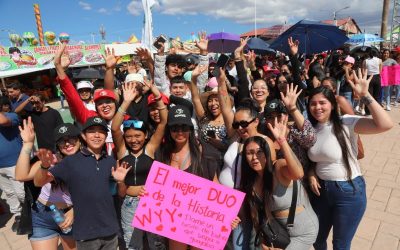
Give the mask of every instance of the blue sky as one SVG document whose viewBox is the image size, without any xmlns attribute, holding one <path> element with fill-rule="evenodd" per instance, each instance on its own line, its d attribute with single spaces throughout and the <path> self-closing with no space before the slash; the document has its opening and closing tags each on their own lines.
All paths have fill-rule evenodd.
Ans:
<svg viewBox="0 0 400 250">
<path fill-rule="evenodd" d="M 254 28 L 254 5 L 256 1 L 257 17 L 257 27 L 267 27 L 275 24 L 292 23 L 304 18 L 319 20 L 331 18 L 333 11 L 340 9 L 348 4 L 348 0 L 338 0 L 334 1 L 322 0 L 317 2 L 310 0 L 289 0 L 281 1 L 269 0 L 232 0 L 228 1 L 206 0 L 156 0 L 157 4 L 153 12 L 153 24 L 154 30 L 153 35 L 165 34 L 171 37 L 179 36 L 184 40 L 190 37 L 191 33 L 204 30 L 210 33 L 222 31 L 241 34 Z M 44 31 L 52 31 L 56 33 L 66 32 L 70 34 L 71 40 L 92 42 L 92 32 L 96 42 L 100 41 L 99 27 L 103 24 L 106 30 L 106 41 L 125 41 L 134 33 L 140 40 L 143 21 L 142 5 L 140 0 L 122 0 L 118 1 L 104 0 L 59 0 L 55 1 L 43 0 L 28 0 L 19 2 L 8 0 L 0 0 L 0 44 L 9 46 L 7 30 L 12 30 L 21 35 L 26 31 L 32 31 L 37 35 L 33 6 L 37 2 L 40 6 Z M 381 1 L 373 0 L 353 0 L 349 8 L 338 13 L 338 18 L 350 16 L 354 17 L 361 28 L 372 33 L 379 31 Z"/>
</svg>

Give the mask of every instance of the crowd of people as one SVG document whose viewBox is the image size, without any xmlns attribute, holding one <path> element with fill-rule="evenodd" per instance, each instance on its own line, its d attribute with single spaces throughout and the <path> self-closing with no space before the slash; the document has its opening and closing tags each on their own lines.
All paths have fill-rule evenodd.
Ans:
<svg viewBox="0 0 400 250">
<path fill-rule="evenodd" d="M 28 234 L 33 250 L 57 249 L 60 240 L 64 249 L 172 249 L 188 249 L 188 245 L 130 226 L 140 199 L 147 192 L 144 186 L 152 164 L 156 160 L 181 170 L 241 191 L 246 195 L 238 216 L 232 223 L 232 233 L 227 244 L 226 249 L 274 249 L 274 241 L 265 236 L 264 226 L 276 222 L 287 231 L 291 241 L 284 249 L 326 249 L 329 232 L 333 229 L 333 249 L 350 249 L 352 240 L 366 208 L 366 194 L 365 183 L 358 160 L 365 156 L 360 134 L 377 134 L 391 129 L 393 123 L 385 109 L 391 111 L 392 93 L 395 89 L 394 106 L 400 102 L 400 86 L 380 88 L 381 67 L 398 64 L 385 49 L 381 60 L 373 51 L 365 58 L 354 58 L 341 49 L 307 57 L 298 53 L 299 42 L 289 39 L 290 55 L 257 55 L 252 51 L 244 52 L 248 39 L 242 39 L 239 47 L 231 54 L 226 66 L 220 65 L 208 52 L 208 41 L 205 34 L 200 34 L 196 45 L 200 51 L 199 55 L 179 55 L 172 49 L 166 55 L 164 44 L 160 45 L 155 55 L 140 47 L 129 63 L 117 64 L 120 57 L 111 50 L 106 50 L 104 79 L 88 79 L 77 81 L 67 72 L 70 60 L 65 44 L 61 45 L 54 58 L 58 84 L 68 104 L 74 123 L 64 123 L 58 111 L 45 105 L 46 99 L 39 94 L 28 96 L 22 93 L 22 83 L 15 82 L 7 87 L 8 96 L 2 96 L 0 104 L 0 187 L 15 218 L 12 230 L 19 234 Z M 50 205 L 54 205 L 65 213 L 65 220 L 59 225 L 52 218 Z"/>
</svg>

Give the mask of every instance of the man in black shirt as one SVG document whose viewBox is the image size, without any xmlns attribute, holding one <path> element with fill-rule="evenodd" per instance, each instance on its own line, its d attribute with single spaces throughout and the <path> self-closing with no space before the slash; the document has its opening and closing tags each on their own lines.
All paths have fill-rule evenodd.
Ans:
<svg viewBox="0 0 400 250">
<path fill-rule="evenodd" d="M 48 106 L 45 106 L 45 99 L 43 95 L 39 94 L 35 94 L 30 97 L 31 101 L 30 102 L 33 107 L 33 111 L 29 112 L 28 115 L 31 116 L 35 131 L 38 145 L 39 148 L 44 148 L 49 149 L 55 151 L 55 143 L 53 135 L 54 129 L 63 123 L 63 119 L 58 111 Z"/>
</svg>

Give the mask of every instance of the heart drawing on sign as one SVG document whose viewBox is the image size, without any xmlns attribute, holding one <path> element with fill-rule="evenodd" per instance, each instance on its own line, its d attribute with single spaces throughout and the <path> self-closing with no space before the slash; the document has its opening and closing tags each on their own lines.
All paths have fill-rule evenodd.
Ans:
<svg viewBox="0 0 400 250">
<path fill-rule="evenodd" d="M 155 204 L 157 205 L 155 206 L 160 206 L 161 204 L 161 202 L 159 202 Z"/>
<path fill-rule="evenodd" d="M 228 229 L 224 226 L 222 226 L 221 231 L 222 232 L 228 232 Z"/>
<path fill-rule="evenodd" d="M 171 230 L 173 232 L 177 231 L 176 230 L 176 227 L 172 227 Z"/>
<path fill-rule="evenodd" d="M 163 225 L 161 224 L 157 226 L 156 229 L 158 231 L 162 231 L 163 229 Z"/>
<path fill-rule="evenodd" d="M 144 203 L 143 202 L 142 207 L 146 207 L 146 205 L 148 204 Z"/>
</svg>

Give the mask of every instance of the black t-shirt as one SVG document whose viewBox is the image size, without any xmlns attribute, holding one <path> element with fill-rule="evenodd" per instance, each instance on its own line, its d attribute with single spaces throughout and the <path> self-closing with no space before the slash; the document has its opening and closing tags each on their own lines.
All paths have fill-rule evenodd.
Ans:
<svg viewBox="0 0 400 250">
<path fill-rule="evenodd" d="M 63 123 L 63 119 L 58 111 L 48 106 L 48 110 L 44 112 L 30 112 L 28 116 L 31 116 L 35 131 L 38 145 L 39 148 L 45 148 L 53 150 L 55 149 L 54 133 L 54 129 L 58 126 Z"/>
<path fill-rule="evenodd" d="M 127 113 L 131 118 L 133 118 L 138 119 L 147 123 L 149 118 L 149 114 L 148 101 L 147 102 L 148 96 L 150 94 L 144 94 L 139 102 L 136 103 L 135 101 L 132 102 L 128 108 Z"/>
<path fill-rule="evenodd" d="M 143 152 L 143 153 L 136 158 L 136 157 L 131 154 L 128 155 L 121 159 L 121 162 L 126 162 L 132 167 L 125 177 L 125 184 L 128 186 L 137 186 L 144 185 L 146 181 L 148 175 L 152 164 L 154 160 Z"/>
<path fill-rule="evenodd" d="M 67 187 L 70 193 L 74 208 L 74 213 L 73 236 L 75 240 L 86 240 L 109 236 L 118 233 L 119 229 L 118 220 L 114 206 L 113 199 L 109 186 L 111 173 L 111 168 L 116 165 L 115 159 L 104 152 L 98 160 L 85 148 L 74 155 L 68 156 L 55 166 L 48 171 L 55 177 L 56 181 L 63 181 Z"/>
</svg>

